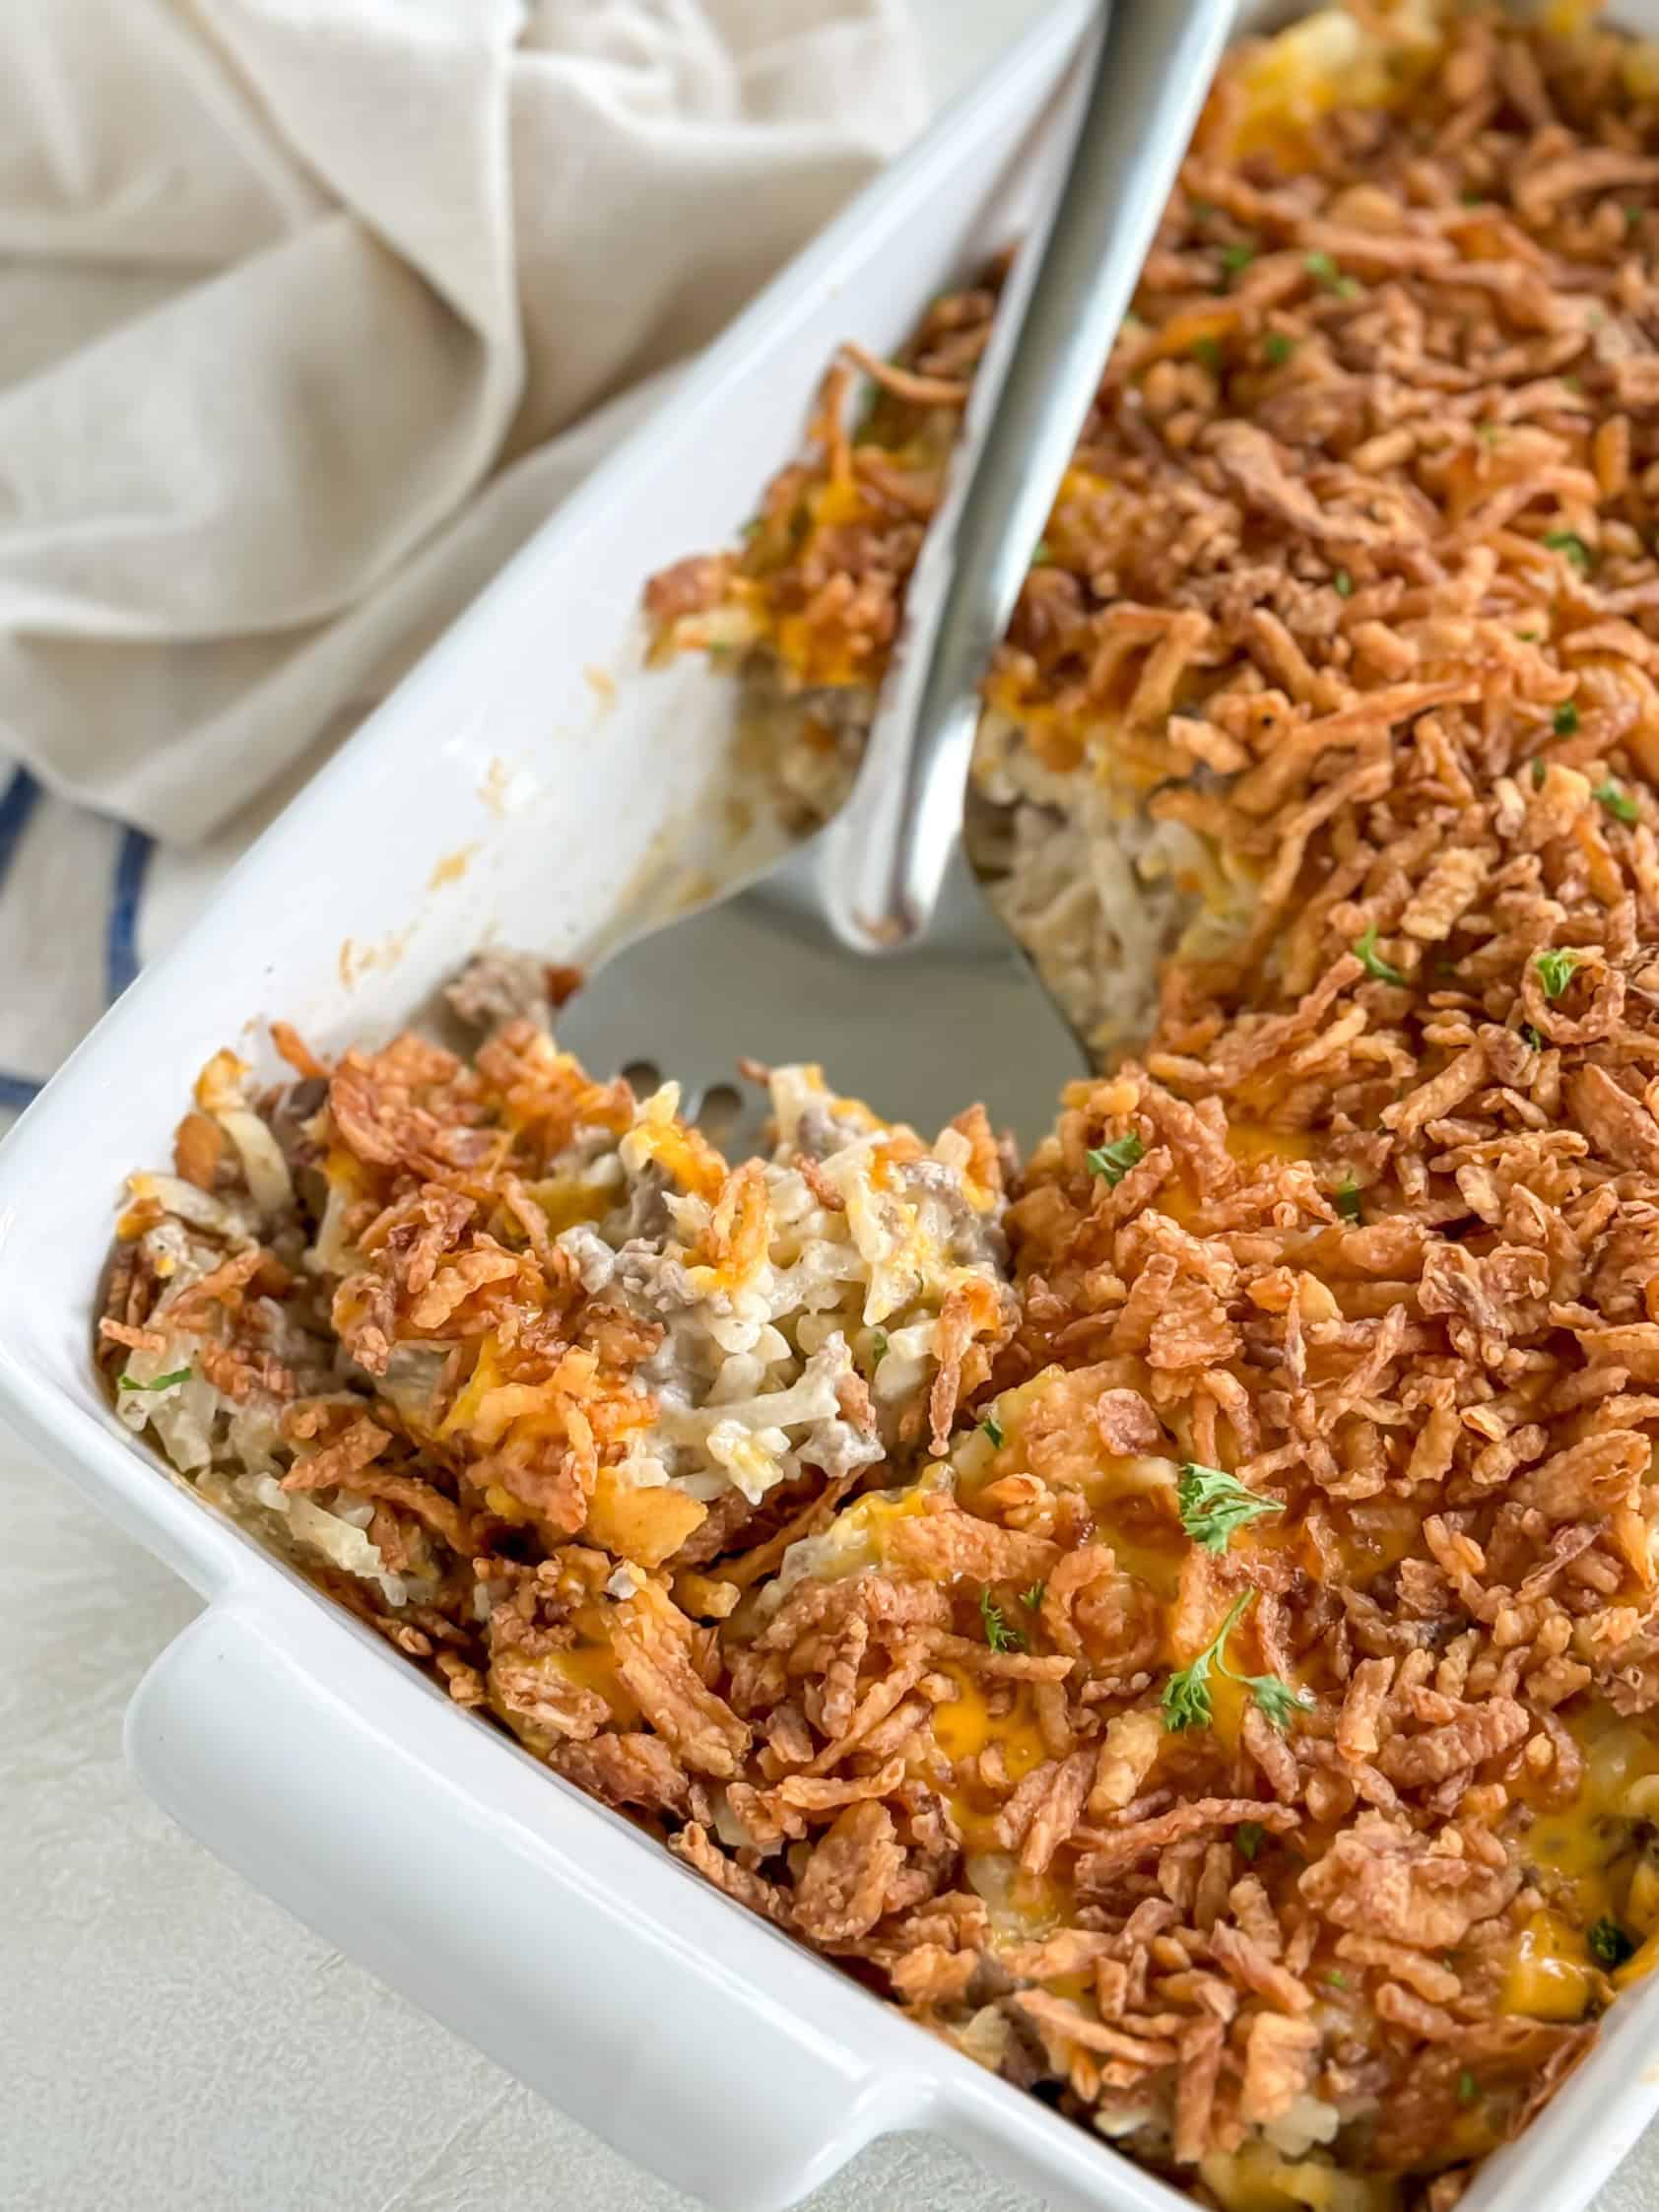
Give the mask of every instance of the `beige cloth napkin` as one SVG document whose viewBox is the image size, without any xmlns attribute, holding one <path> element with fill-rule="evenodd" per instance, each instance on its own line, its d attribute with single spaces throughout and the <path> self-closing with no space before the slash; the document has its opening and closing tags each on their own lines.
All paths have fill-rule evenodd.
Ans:
<svg viewBox="0 0 1659 2212">
<path fill-rule="evenodd" d="M 206 837 L 378 693 L 546 513 L 617 433 L 619 413 L 591 411 L 700 345 L 920 120 L 923 100 L 902 0 L 7 0 L 0 8 L 0 743 L 50 787 L 174 841 Z"/>
</svg>

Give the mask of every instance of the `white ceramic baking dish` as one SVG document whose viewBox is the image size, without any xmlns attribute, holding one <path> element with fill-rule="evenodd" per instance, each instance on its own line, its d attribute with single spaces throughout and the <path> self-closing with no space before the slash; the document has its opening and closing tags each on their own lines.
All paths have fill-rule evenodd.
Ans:
<svg viewBox="0 0 1659 2212">
<path fill-rule="evenodd" d="M 685 552 L 726 540 L 797 438 L 815 380 L 840 336 L 891 347 L 930 296 L 1012 231 L 1029 199 L 1089 5 L 1065 0 L 769 290 L 647 427 L 564 508 L 232 874 L 191 935 L 129 991 L 52 1083 L 0 1152 L 0 1409 L 98 1505 L 202 1592 L 208 1610 L 153 1666 L 128 1712 L 127 1749 L 140 1779 L 179 1822 L 288 1908 L 645 2167 L 730 2212 L 792 2204 L 879 2132 L 934 2127 L 1057 2205 L 1152 2212 L 1187 2201 L 1041 2105 L 994 2079 L 706 1887 L 659 1847 L 476 1721 L 169 1477 L 112 1420 L 90 1370 L 93 1295 L 123 1174 L 164 1157 L 193 1074 L 213 1049 L 283 1014 L 324 1047 L 403 1023 L 480 939 L 574 948 L 628 893 L 707 848 L 731 703 L 728 688 L 696 667 L 640 674 L 633 607 L 642 576 Z M 1468 2212 L 1581 2208 L 1659 2107 L 1659 1984 L 1620 2002 L 1592 2058 L 1525 2139 L 1490 2163 Z M 1635 13 L 1659 31 L 1659 0 Z"/>
</svg>

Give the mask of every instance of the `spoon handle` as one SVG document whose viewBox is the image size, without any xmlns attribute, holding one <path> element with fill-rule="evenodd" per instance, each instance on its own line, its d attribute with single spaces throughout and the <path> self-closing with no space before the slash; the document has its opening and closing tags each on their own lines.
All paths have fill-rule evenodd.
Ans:
<svg viewBox="0 0 1659 2212">
<path fill-rule="evenodd" d="M 960 833 L 982 680 L 1012 613 L 1190 138 L 1234 12 L 1229 0 L 1119 0 L 1103 8 L 1073 150 L 1044 232 L 1018 256 L 968 406 L 962 445 L 908 587 L 905 620 L 852 794 L 824 837 L 820 883 L 831 924 L 842 941 L 870 953 L 901 946 L 927 929 Z"/>
</svg>

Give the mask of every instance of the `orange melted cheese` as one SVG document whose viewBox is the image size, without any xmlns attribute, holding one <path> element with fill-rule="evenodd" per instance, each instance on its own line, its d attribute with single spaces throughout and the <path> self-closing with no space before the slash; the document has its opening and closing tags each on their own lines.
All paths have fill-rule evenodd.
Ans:
<svg viewBox="0 0 1659 2212">
<path fill-rule="evenodd" d="M 1226 1139 L 1228 1152 L 1240 1166 L 1250 1170 L 1267 1161 L 1297 1162 L 1313 1158 L 1313 1146 L 1306 1131 L 1278 1129 L 1266 1123 L 1237 1120 L 1229 1123 Z M 1157 1200 L 1158 1208 L 1182 1226 L 1189 1226 L 1198 1211 L 1198 1196 L 1189 1180 L 1183 1175 L 1164 1185 Z"/>
<path fill-rule="evenodd" d="M 727 1180 L 725 1163 L 695 1127 L 668 1119 L 636 1121 L 625 1142 L 642 1160 L 654 1162 L 681 1189 L 711 1202 L 717 1199 Z"/>
<path fill-rule="evenodd" d="M 531 1186 L 531 1195 L 547 1219 L 550 1233 L 555 1236 L 571 1227 L 600 1220 L 616 1205 L 620 1194 L 615 1189 L 575 1179 L 560 1177 Z"/>
<path fill-rule="evenodd" d="M 614 1653 L 605 1642 L 579 1642 L 576 1646 L 552 1654 L 552 1664 L 566 1680 L 603 1698 L 610 1709 L 613 1720 L 629 1726 L 636 1725 L 640 1717 L 640 1709 L 620 1674 Z"/>
<path fill-rule="evenodd" d="M 1599 1977 L 1589 1959 L 1583 1935 L 1559 1912 L 1546 1910 L 1534 1913 L 1522 1929 L 1505 1979 L 1502 2004 L 1507 2012 L 1549 2021 L 1573 2022 L 1583 2016 L 1597 1990 Z"/>
<path fill-rule="evenodd" d="M 1606 1977 L 1624 1988 L 1659 1964 L 1659 1927 L 1652 1914 L 1659 1882 L 1639 1851 L 1630 1800 L 1633 1787 L 1659 1772 L 1659 1748 L 1639 1724 L 1595 1706 L 1567 1722 L 1585 1757 L 1584 1781 L 1571 1805 L 1540 1813 L 1526 1833 L 1522 1846 L 1525 1859 L 1537 1872 L 1548 1903 L 1530 1917 L 1516 1942 L 1504 1983 L 1504 2009 L 1530 2017 L 1560 2021 L 1578 2020 L 1602 1993 Z M 1635 1954 L 1609 1977 L 1589 1950 L 1586 1931 L 1605 1918 L 1641 1943 Z"/>
<path fill-rule="evenodd" d="M 933 1738 L 955 1770 L 955 1783 L 946 1796 L 965 1851 L 971 1854 L 998 1850 L 1002 1841 L 998 1827 L 1002 1798 L 979 1785 L 976 1761 L 995 1745 L 1011 1782 L 1017 1782 L 1039 1767 L 1049 1755 L 1037 1727 L 1019 1702 L 1008 1715 L 992 1715 L 982 1691 L 967 1685 L 957 1699 L 934 1709 Z"/>
</svg>

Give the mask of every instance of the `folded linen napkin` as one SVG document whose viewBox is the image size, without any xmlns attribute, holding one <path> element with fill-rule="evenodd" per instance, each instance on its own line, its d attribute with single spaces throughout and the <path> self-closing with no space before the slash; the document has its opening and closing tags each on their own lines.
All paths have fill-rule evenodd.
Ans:
<svg viewBox="0 0 1659 2212">
<path fill-rule="evenodd" d="M 924 102 L 903 0 L 13 0 L 0 14 L 0 1115 L 17 1108 L 315 759 L 365 711 L 663 387 L 663 370 L 700 345 L 918 122 Z"/>
</svg>

